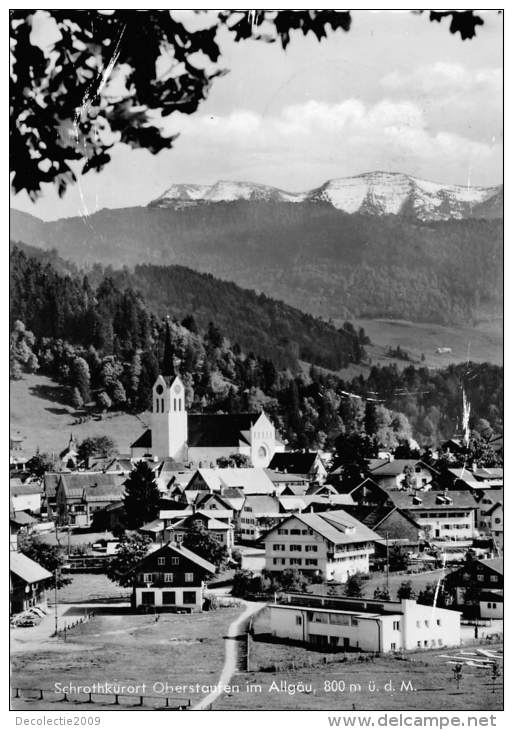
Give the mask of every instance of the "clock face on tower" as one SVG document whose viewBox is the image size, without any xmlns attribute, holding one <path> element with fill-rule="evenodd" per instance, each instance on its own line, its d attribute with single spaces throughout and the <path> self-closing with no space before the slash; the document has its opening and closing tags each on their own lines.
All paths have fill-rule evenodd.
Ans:
<svg viewBox="0 0 513 730">
<path fill-rule="evenodd" d="M 156 392 L 159 396 L 160 395 L 163 393 L 163 387 L 160 383 L 156 388 Z"/>
</svg>

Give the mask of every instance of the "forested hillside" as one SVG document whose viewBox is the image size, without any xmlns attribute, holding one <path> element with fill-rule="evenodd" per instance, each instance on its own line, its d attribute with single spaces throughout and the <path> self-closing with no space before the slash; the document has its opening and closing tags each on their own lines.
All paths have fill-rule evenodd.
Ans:
<svg viewBox="0 0 513 730">
<path fill-rule="evenodd" d="M 408 367 L 400 373 L 396 367 L 372 367 L 367 378 L 361 376 L 347 382 L 312 365 L 308 373 L 296 373 L 267 357 L 243 350 L 237 343 L 231 344 L 215 320 L 202 327 L 190 313 L 180 321 L 178 317 L 170 320 L 169 327 L 174 366 L 185 382 L 188 409 L 231 412 L 267 410 L 290 447 L 323 448 L 332 446 L 339 434 L 363 430 L 388 449 L 413 436 L 423 444 L 436 444 L 441 438 L 450 437 L 461 423 L 463 387 L 471 404 L 471 426 L 485 421 L 495 432 L 502 430 L 503 369 L 495 365 L 467 363 L 437 371 Z M 40 372 L 62 383 L 77 414 L 88 408 L 139 412 L 148 408 L 151 388 L 162 362 L 167 325 L 150 308 L 143 295 L 123 286 L 123 279 L 102 278 L 97 286 L 86 278 L 58 273 L 50 262 L 37 261 L 14 247 L 11 253 L 11 312 L 12 324 L 10 356 L 11 376 L 18 380 L 26 372 Z M 218 294 L 215 283 L 210 282 L 213 298 Z"/>
<path fill-rule="evenodd" d="M 468 219 L 424 223 L 395 216 L 377 216 L 345 213 L 326 203 L 291 203 L 251 200 L 191 206 L 185 204 L 168 208 L 132 208 L 100 211 L 86 218 L 71 218 L 45 223 L 27 215 L 12 212 L 11 237 L 44 248 L 56 248 L 61 255 L 82 266 L 97 262 L 117 268 L 142 264 L 179 264 L 255 289 L 307 312 L 327 318 L 341 319 L 384 317 L 445 324 L 471 323 L 483 313 L 500 314 L 502 303 L 502 220 Z"/>
<path fill-rule="evenodd" d="M 183 267 L 137 266 L 134 272 L 94 266 L 86 276 L 81 276 L 74 266 L 64 261 L 53 251 L 47 252 L 19 244 L 11 248 L 11 318 L 23 320 L 27 327 L 41 336 L 66 339 L 72 342 L 92 344 L 109 354 L 130 345 L 136 348 L 148 346 L 151 328 L 155 326 L 154 316 L 160 319 L 168 315 L 178 321 L 188 318 L 189 328 L 206 330 L 212 320 L 233 345 L 273 360 L 276 366 L 298 369 L 298 359 L 335 370 L 361 360 L 364 355 L 365 334 L 362 329 L 357 334 L 348 322 L 338 330 L 332 325 L 273 299 Z M 133 322 L 137 324 L 129 334 L 126 329 Z"/>
</svg>

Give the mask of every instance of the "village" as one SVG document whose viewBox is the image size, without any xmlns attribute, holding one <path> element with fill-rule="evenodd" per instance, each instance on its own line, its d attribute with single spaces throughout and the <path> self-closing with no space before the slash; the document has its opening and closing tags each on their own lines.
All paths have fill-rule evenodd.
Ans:
<svg viewBox="0 0 513 730">
<path fill-rule="evenodd" d="M 135 436 L 129 453 L 85 456 L 72 435 L 59 457 L 59 467 L 34 476 L 26 465 L 37 456 L 24 454 L 20 438 L 11 438 L 11 621 L 14 658 L 14 701 L 37 710 L 58 701 L 109 704 L 113 692 L 94 691 L 94 674 L 84 677 L 83 641 L 103 642 L 111 651 L 110 634 L 128 633 L 133 643 L 120 644 L 129 653 L 133 681 L 119 687 L 113 703 L 121 705 L 142 681 L 154 690 L 138 697 L 141 708 L 164 701 L 170 709 L 242 709 L 235 679 L 272 670 L 276 681 L 286 672 L 285 686 L 296 687 L 301 667 L 323 665 L 325 678 L 337 662 L 356 662 L 360 672 L 371 660 L 376 667 L 396 659 L 438 664 L 458 686 L 466 674 L 496 690 L 501 675 L 503 620 L 503 470 L 466 462 L 465 434 L 453 437 L 427 455 L 405 457 L 384 450 L 367 462 L 361 480 L 350 480 L 332 452 L 288 451 L 267 413 L 197 414 L 187 412 L 183 381 L 169 362 L 153 384 L 150 428 Z M 44 656 L 46 650 L 77 658 L 74 673 L 59 676 Z M 177 694 L 163 669 L 171 664 L 179 669 L 179 685 L 204 687 Z M 319 685 L 318 709 L 326 709 L 334 695 Z M 144 676 L 146 651 L 152 655 L 151 677 Z M 63 680 L 73 679 L 82 689 L 74 694 Z M 411 693 L 404 693 L 404 707 L 416 707 Z M 165 631 L 173 633 L 163 648 Z"/>
</svg>

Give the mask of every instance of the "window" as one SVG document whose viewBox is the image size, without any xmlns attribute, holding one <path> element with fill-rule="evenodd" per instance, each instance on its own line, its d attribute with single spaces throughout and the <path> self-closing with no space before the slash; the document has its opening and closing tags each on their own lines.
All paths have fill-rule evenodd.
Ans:
<svg viewBox="0 0 513 730">
<path fill-rule="evenodd" d="M 194 574 L 192 573 L 185 573 L 185 577 L 184 578 L 185 582 L 193 582 L 194 580 Z"/>
<path fill-rule="evenodd" d="M 317 545 L 306 545 L 305 547 L 305 551 L 308 552 L 317 552 Z"/>
<path fill-rule="evenodd" d="M 179 558 L 177 557 L 172 557 L 171 560 L 171 564 L 174 565 L 178 565 L 179 563 Z M 179 541 L 181 540 L 183 536 L 181 535 L 177 535 L 176 537 L 177 541 Z"/>
<path fill-rule="evenodd" d="M 426 620 L 424 622 L 425 627 L 428 628 L 429 628 L 429 622 L 430 621 Z"/>
<path fill-rule="evenodd" d="M 498 576 L 496 575 L 492 575 L 491 578 L 491 582 L 498 582 Z"/>
<path fill-rule="evenodd" d="M 299 535 L 301 534 L 301 530 L 299 529 L 291 529 L 290 532 L 291 535 Z"/>
<path fill-rule="evenodd" d="M 421 641 L 417 641 L 417 647 L 420 648 L 421 648 Z"/>
<path fill-rule="evenodd" d="M 393 624 L 393 630 L 400 630 L 400 622 L 398 621 L 394 621 Z"/>
<path fill-rule="evenodd" d="M 393 642 L 390 647 L 392 652 L 396 650 L 396 644 L 397 643 Z"/>
<path fill-rule="evenodd" d="M 302 546 L 297 544 L 291 544 L 289 548 L 291 552 L 299 552 L 302 550 Z"/>
<path fill-rule="evenodd" d="M 354 617 L 351 617 L 351 626 L 358 626 L 359 624 L 358 619 Z"/>
<path fill-rule="evenodd" d="M 281 535 L 288 535 L 288 530 L 284 529 L 278 529 L 278 534 Z"/>
<path fill-rule="evenodd" d="M 442 620 L 438 619 L 436 621 L 437 626 L 441 626 L 441 621 Z"/>
<path fill-rule="evenodd" d="M 167 583 L 172 583 L 174 578 L 174 574 L 172 573 L 165 573 L 164 576 L 164 582 Z"/>
<path fill-rule="evenodd" d="M 183 604 L 186 605 L 195 604 L 196 602 L 196 592 L 194 591 L 184 591 L 183 594 Z"/>
<path fill-rule="evenodd" d="M 296 625 L 301 625 L 302 623 L 302 617 L 300 616 L 296 616 L 295 621 Z"/>
<path fill-rule="evenodd" d="M 302 530 L 301 533 L 302 535 L 306 535 L 308 534 L 308 530 L 304 529 L 306 530 Z M 498 521 L 497 519 L 496 521 Z"/>
<path fill-rule="evenodd" d="M 172 605 L 176 604 L 176 595 L 174 591 L 163 591 L 162 596 L 162 601 L 163 605 Z"/>
<path fill-rule="evenodd" d="M 477 577 L 478 581 L 483 582 L 484 580 L 484 575 L 479 573 Z"/>
<path fill-rule="evenodd" d="M 305 561 L 305 564 L 308 566 L 317 566 L 317 559 L 308 559 L 308 557 Z"/>
<path fill-rule="evenodd" d="M 421 623 L 418 619 L 416 622 L 416 627 L 419 628 L 421 627 Z"/>
<path fill-rule="evenodd" d="M 302 561 L 301 558 L 291 558 L 290 560 L 290 564 L 293 565 L 301 565 Z"/>
<path fill-rule="evenodd" d="M 153 574 L 151 573 L 144 573 L 143 576 L 143 582 L 148 583 L 154 582 L 153 581 Z"/>
<path fill-rule="evenodd" d="M 158 560 L 158 565 L 161 566 L 165 565 L 165 557 L 159 557 Z"/>
<path fill-rule="evenodd" d="M 275 544 L 271 547 L 273 547 L 273 551 L 277 551 L 282 550 L 284 549 L 284 545 L 279 544 Z"/>
<path fill-rule="evenodd" d="M 487 605 L 488 609 L 491 609 L 492 605 L 493 604 L 489 603 Z"/>
</svg>

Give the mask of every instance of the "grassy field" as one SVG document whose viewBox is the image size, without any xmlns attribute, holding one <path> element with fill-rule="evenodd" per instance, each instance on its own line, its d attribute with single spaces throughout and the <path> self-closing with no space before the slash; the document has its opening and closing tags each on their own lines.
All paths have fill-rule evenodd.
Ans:
<svg viewBox="0 0 513 730">
<path fill-rule="evenodd" d="M 374 363 L 390 360 L 385 355 L 385 351 L 389 346 L 394 347 L 399 346 L 409 352 L 415 360 L 420 360 L 422 353 L 425 357 L 424 364 L 428 367 L 440 368 L 455 363 L 471 360 L 478 362 L 486 361 L 497 364 L 502 364 L 503 360 L 502 341 L 503 343 L 502 320 L 496 320 L 481 323 L 473 328 L 448 327 L 435 324 L 416 323 L 400 320 L 369 320 L 363 319 L 355 322 L 355 326 L 363 326 L 373 345 L 366 348 Z M 437 347 L 451 347 L 452 353 L 436 354 Z"/>
<path fill-rule="evenodd" d="M 464 665 L 462 681 L 458 690 L 452 672 L 453 662 L 460 654 L 458 649 L 430 651 L 408 654 L 403 658 L 382 658 L 371 661 L 330 661 L 343 657 L 331 654 L 329 663 L 324 664 L 319 653 L 302 647 L 286 647 L 282 645 L 256 641 L 251 644 L 252 666 L 264 665 L 271 671 L 253 671 L 235 676 L 231 683 L 240 685 L 240 691 L 223 695 L 215 705 L 215 710 L 319 710 L 340 711 L 461 710 L 474 711 L 497 710 L 502 708 L 502 675 L 496 682 L 495 693 L 489 669 Z M 465 647 L 465 652 L 485 650 L 502 654 L 502 645 Z M 273 663 L 290 664 L 294 660 L 301 668 L 273 671 Z M 299 682 L 306 686 L 306 691 L 299 691 Z"/>
<path fill-rule="evenodd" d="M 129 601 L 131 592 L 129 588 L 122 588 L 108 579 L 106 575 L 100 574 L 87 574 L 78 573 L 67 576 L 72 578 L 72 582 L 58 590 L 57 597 L 58 603 L 73 603 L 111 601 L 117 601 L 122 600 Z M 53 601 L 53 594 L 49 597 Z"/>
<path fill-rule="evenodd" d="M 64 388 L 45 376 L 34 374 L 24 374 L 23 379 L 10 382 L 10 426 L 12 434 L 18 432 L 23 439 L 22 448 L 25 454 L 32 455 L 38 447 L 41 452 L 60 453 L 68 443 L 71 431 L 78 442 L 91 435 L 108 435 L 114 438 L 120 453 L 129 453 L 129 446 L 140 434 L 144 429 L 145 415 L 140 418 L 126 414 L 111 414 L 99 421 L 91 420 L 82 424 L 77 423 L 74 411 L 67 403 L 67 395 Z"/>
<path fill-rule="evenodd" d="M 12 687 L 54 689 L 54 683 L 85 685 L 109 682 L 118 684 L 126 688 L 144 685 L 144 696 L 157 695 L 159 700 L 144 700 L 147 705 L 164 705 L 160 697 L 170 696 L 175 702 L 190 698 L 193 704 L 209 692 L 186 691 L 179 694 L 170 690 L 163 692 L 159 682 L 173 686 L 195 684 L 212 686 L 217 683 L 224 660 L 224 636 L 230 623 L 241 612 L 241 608 L 229 608 L 209 613 L 189 615 L 161 614 L 158 622 L 151 616 L 130 614 L 116 615 L 98 615 L 90 621 L 71 630 L 65 643 L 62 639 L 49 639 L 44 650 L 15 653 L 12 658 Z M 50 694 L 45 700 L 13 700 L 13 709 L 63 709 L 63 705 L 55 703 L 63 696 Z M 81 694 L 71 698 L 76 700 L 65 705 L 65 709 L 97 710 L 107 708 L 112 698 L 105 697 L 105 705 L 83 703 L 87 696 Z M 124 706 L 134 705 L 134 700 L 125 689 Z"/>
</svg>

